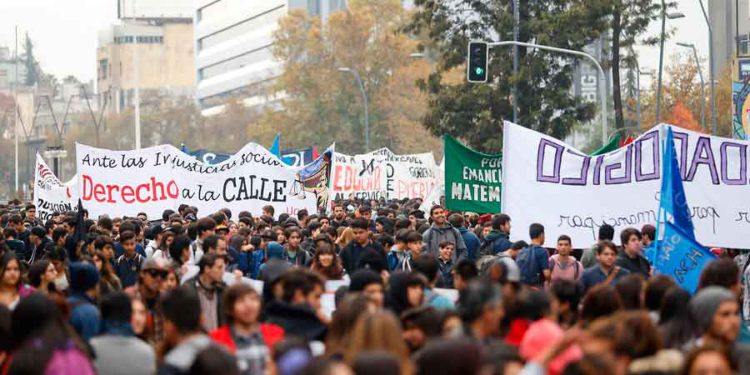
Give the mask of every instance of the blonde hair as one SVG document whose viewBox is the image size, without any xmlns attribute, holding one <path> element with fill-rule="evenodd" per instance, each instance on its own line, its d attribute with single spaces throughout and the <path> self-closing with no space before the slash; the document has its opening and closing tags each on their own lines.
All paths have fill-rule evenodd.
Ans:
<svg viewBox="0 0 750 375">
<path fill-rule="evenodd" d="M 371 351 L 387 352 L 395 356 L 399 360 L 401 369 L 401 375 L 408 375 L 412 374 L 413 370 L 409 355 L 409 351 L 402 337 L 400 323 L 392 313 L 383 311 L 369 312 L 361 316 L 357 321 L 349 337 L 344 354 L 344 360 L 349 366 L 353 366 L 357 356 L 360 353 Z"/>
</svg>

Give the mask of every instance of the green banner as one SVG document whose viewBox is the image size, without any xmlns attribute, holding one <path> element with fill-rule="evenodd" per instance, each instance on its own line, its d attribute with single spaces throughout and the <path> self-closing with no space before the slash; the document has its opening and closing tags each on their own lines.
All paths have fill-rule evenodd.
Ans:
<svg viewBox="0 0 750 375">
<path fill-rule="evenodd" d="M 502 162 L 502 154 L 491 155 L 478 152 L 467 147 L 451 136 L 444 135 L 445 177 L 445 202 L 447 209 L 455 211 L 464 211 L 480 213 L 501 213 Z"/>
<path fill-rule="evenodd" d="M 618 133 L 605 145 L 600 148 L 592 153 L 591 156 L 595 156 L 607 153 L 618 149 L 620 143 L 621 135 Z"/>
</svg>

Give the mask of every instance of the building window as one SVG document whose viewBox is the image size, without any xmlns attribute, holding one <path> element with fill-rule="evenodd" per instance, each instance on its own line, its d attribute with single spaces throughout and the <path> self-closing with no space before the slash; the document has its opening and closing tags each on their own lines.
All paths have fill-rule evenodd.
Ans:
<svg viewBox="0 0 750 375">
<path fill-rule="evenodd" d="M 272 58 L 272 54 L 270 51 L 270 44 L 269 44 L 234 57 L 200 69 L 199 72 L 199 80 L 202 80 L 219 75 L 226 72 L 242 68 L 242 67 Z"/>
<path fill-rule="evenodd" d="M 97 75 L 99 80 L 107 79 L 108 75 L 108 68 L 109 64 L 108 63 L 108 59 L 100 59 L 98 62 L 98 70 Z"/>
<path fill-rule="evenodd" d="M 198 48 L 201 50 L 214 46 L 218 44 L 235 38 L 241 35 L 258 29 L 268 24 L 275 24 L 278 18 L 284 11 L 284 4 L 272 9 L 213 33 L 198 40 Z"/>
<path fill-rule="evenodd" d="M 749 55 L 750 53 L 750 35 L 742 35 L 740 36 L 739 37 L 739 47 L 740 49 L 738 55 L 743 56 Z"/>
</svg>

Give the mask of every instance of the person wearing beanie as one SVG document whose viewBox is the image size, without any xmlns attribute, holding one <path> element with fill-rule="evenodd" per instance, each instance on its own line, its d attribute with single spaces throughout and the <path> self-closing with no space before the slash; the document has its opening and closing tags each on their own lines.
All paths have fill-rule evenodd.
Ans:
<svg viewBox="0 0 750 375">
<path fill-rule="evenodd" d="M 72 262 L 69 267 L 70 279 L 70 289 L 71 293 L 67 301 L 71 308 L 70 319 L 70 323 L 85 342 L 87 342 L 99 332 L 100 326 L 100 315 L 95 302 L 97 295 L 97 287 L 100 277 L 98 272 L 93 264 L 85 262 Z"/>
<path fill-rule="evenodd" d="M 750 373 L 750 346 L 736 342 L 740 329 L 739 305 L 736 294 L 726 288 L 715 286 L 710 286 L 700 290 L 692 299 L 689 306 L 700 334 L 700 337 L 686 345 L 684 352 L 688 353 L 694 349 L 710 344 L 719 344 L 726 347 L 739 366 L 739 373 L 745 374 Z"/>
<path fill-rule="evenodd" d="M 361 293 L 369 299 L 374 304 L 379 308 L 382 308 L 384 303 L 384 292 L 383 279 L 376 271 L 369 269 L 360 269 L 352 274 L 349 286 L 349 292 L 357 292 Z"/>
</svg>

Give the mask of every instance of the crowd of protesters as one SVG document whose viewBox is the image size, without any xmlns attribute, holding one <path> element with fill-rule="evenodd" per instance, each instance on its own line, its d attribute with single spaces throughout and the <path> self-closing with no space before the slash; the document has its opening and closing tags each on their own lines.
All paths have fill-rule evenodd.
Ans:
<svg viewBox="0 0 750 375">
<path fill-rule="evenodd" d="M 265 206 L 261 215 L 225 210 L 207 214 L 187 205 L 164 211 L 161 217 L 88 217 L 86 211 L 53 214 L 45 223 L 37 218 L 35 205 L 12 202 L 0 209 L 0 374 L 277 374 L 281 375 L 410 374 L 572 374 L 750 374 L 750 299 L 744 285 L 749 255 L 726 250 L 703 270 L 698 291 L 691 295 L 668 276 L 655 274 L 644 254 L 654 249 L 654 226 L 621 229 L 620 246 L 613 244 L 614 227 L 601 224 L 596 243 L 572 243 L 571 237 L 547 238 L 542 224 L 513 229 L 510 216 L 451 212 L 439 206 L 420 212 L 421 200 L 387 201 L 336 201 L 329 214 L 300 211 L 292 216 Z"/>
</svg>

